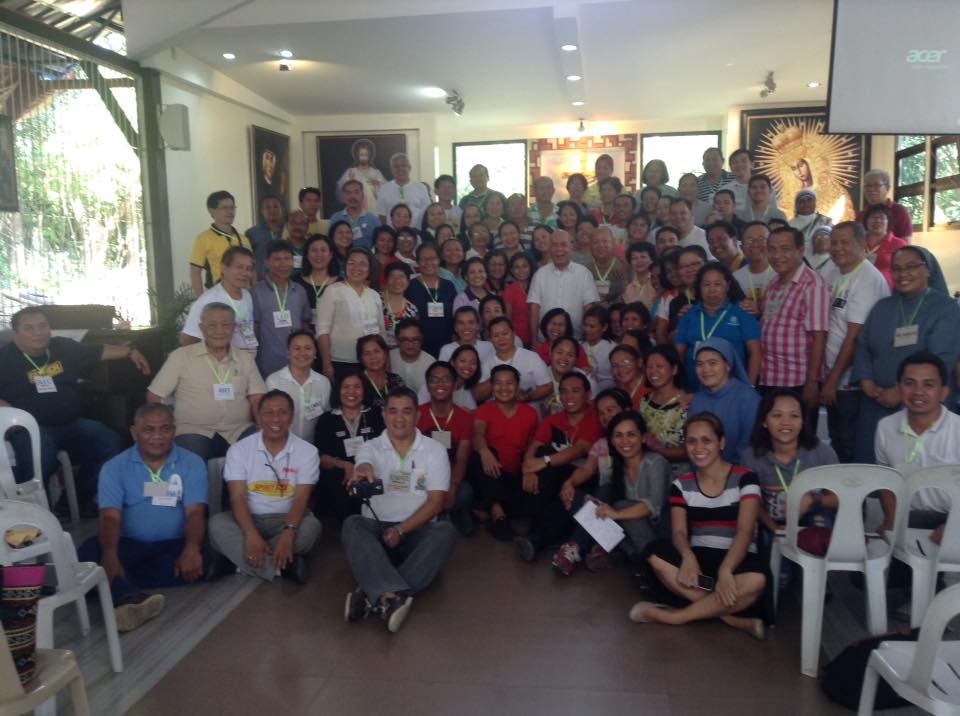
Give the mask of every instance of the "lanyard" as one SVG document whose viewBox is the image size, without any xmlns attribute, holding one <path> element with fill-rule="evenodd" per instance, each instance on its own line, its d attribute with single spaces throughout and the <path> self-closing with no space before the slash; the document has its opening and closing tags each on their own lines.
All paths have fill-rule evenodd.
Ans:
<svg viewBox="0 0 960 716">
<path fill-rule="evenodd" d="M 265 449 L 264 452 L 266 459 L 265 465 L 272 473 L 278 486 L 281 486 L 281 478 L 274 464 L 273 458 Z M 287 451 L 284 473 L 288 475 L 291 456 L 290 451 Z M 285 488 L 281 488 L 280 491 L 281 495 L 285 492 Z"/>
<path fill-rule="evenodd" d="M 705 309 L 701 310 L 700 315 L 701 338 L 705 341 L 711 338 L 724 318 L 728 311 L 726 307 L 713 324 L 709 332 L 706 331 L 705 322 Z"/>
<path fill-rule="evenodd" d="M 325 289 L 329 282 L 329 277 L 327 277 L 318 289 L 311 275 L 311 277 L 307 279 L 313 288 L 317 302 L 323 294 Z M 278 304 L 279 302 L 279 296 L 278 298 Z"/>
<path fill-rule="evenodd" d="M 606 282 L 615 265 L 615 261 L 611 261 L 611 262 L 606 272 L 602 275 L 600 274 L 599 267 L 595 262 L 594 266 L 594 271 L 598 280 L 602 282 Z"/>
<path fill-rule="evenodd" d="M 346 416 L 341 414 L 346 428 L 351 437 L 352 438 L 357 436 L 360 428 L 364 427 L 365 421 L 364 412 L 361 410 L 357 417 L 351 421 Z"/>
<path fill-rule="evenodd" d="M 394 447 L 394 450 L 400 462 L 399 472 L 403 473 L 407 472 L 406 466 L 406 462 L 407 458 L 410 458 L 413 451 L 413 445 L 411 444 L 407 451 L 405 455 L 401 455 L 398 450 Z"/>
<path fill-rule="evenodd" d="M 233 366 L 232 364 L 228 366 L 225 373 L 221 374 L 219 370 L 215 368 L 208 355 L 206 355 L 205 359 L 212 372 L 217 380 L 218 384 L 225 384 L 230 383 L 231 375 L 233 370 Z"/>
<path fill-rule="evenodd" d="M 435 289 L 433 289 L 433 293 L 431 293 L 431 289 L 426 285 L 425 281 L 421 278 L 420 280 L 428 294 L 428 297 L 432 299 L 432 302 L 436 303 L 440 303 L 439 293 L 439 289 L 440 285 L 439 280 Z"/>
<path fill-rule="evenodd" d="M 925 291 L 920 301 L 908 320 L 905 315 L 902 298 L 898 298 L 902 321 L 901 326 L 908 326 L 913 324 L 930 290 L 928 287 Z"/>
<path fill-rule="evenodd" d="M 397 184 L 398 189 L 401 200 L 405 200 L 405 195 L 404 186 Z"/>
<path fill-rule="evenodd" d="M 370 384 L 373 388 L 382 404 L 384 401 L 384 394 L 386 391 L 388 386 L 385 384 L 384 391 L 381 391 L 376 385 L 366 370 L 364 370 L 364 374 Z"/>
<path fill-rule="evenodd" d="M 917 436 L 914 440 L 913 446 L 908 450 L 907 446 L 909 437 L 908 432 L 908 426 L 906 420 L 904 421 L 902 429 L 904 440 L 904 459 L 907 464 L 912 464 L 918 457 L 923 445 L 925 434 Z"/>
<path fill-rule="evenodd" d="M 630 391 L 629 396 L 632 402 L 635 395 L 640 388 L 643 384 L 643 375 L 638 380 L 637 385 Z"/>
<path fill-rule="evenodd" d="M 774 464 L 775 471 L 780 482 L 783 487 L 785 493 L 789 491 L 789 488 L 787 484 L 784 479 L 779 466 Z M 792 480 L 798 473 L 800 464 L 800 460 L 799 455 L 794 463 Z"/>
<path fill-rule="evenodd" d="M 238 323 L 247 323 L 248 319 L 247 311 L 245 310 L 241 314 L 240 308 L 245 307 L 245 303 L 243 299 L 242 290 L 241 291 L 241 298 L 239 304 L 230 296 L 228 292 L 224 288 L 224 292 L 228 300 L 233 308 L 238 321 Z"/>
<path fill-rule="evenodd" d="M 436 427 L 437 431 L 442 431 L 445 429 L 441 427 L 437 417 L 432 410 L 432 408 L 428 408 L 429 412 L 432 419 Z M 449 428 L 450 421 L 454 413 L 452 406 L 450 412 L 444 420 L 445 425 Z"/>
<path fill-rule="evenodd" d="M 582 345 L 588 358 L 588 362 L 595 371 L 597 368 L 597 363 L 594 352 L 592 347 L 588 341 L 584 341 Z"/>
<path fill-rule="evenodd" d="M 156 471 L 151 470 L 144 462 L 144 466 L 149 474 L 152 482 L 158 484 L 163 482 L 161 475 L 162 472 L 166 466 L 166 463 L 160 467 L 160 469 Z M 173 468 L 173 465 L 170 466 Z"/>
<path fill-rule="evenodd" d="M 46 351 L 46 360 L 43 366 L 38 366 L 36 362 L 27 354 L 24 352 L 22 353 L 24 356 L 36 370 L 38 375 L 42 376 L 46 375 L 46 371 L 49 365 L 50 359 L 50 353 L 48 348 Z"/>
<path fill-rule="evenodd" d="M 838 283 L 834 288 L 833 295 L 835 299 L 845 294 L 850 283 L 855 275 L 862 267 L 864 263 L 863 259 L 857 266 L 857 267 L 843 277 L 843 280 Z"/>
<path fill-rule="evenodd" d="M 290 288 L 288 283 L 285 289 L 283 300 L 280 299 L 280 294 L 276 285 L 271 282 L 272 286 L 277 302 L 278 307 L 281 312 L 286 310 Z"/>
</svg>

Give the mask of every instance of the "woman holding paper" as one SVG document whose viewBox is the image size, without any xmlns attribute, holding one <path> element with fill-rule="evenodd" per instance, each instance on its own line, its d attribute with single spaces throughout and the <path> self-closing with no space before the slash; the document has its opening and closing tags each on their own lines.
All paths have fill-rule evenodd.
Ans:
<svg viewBox="0 0 960 716">
<path fill-rule="evenodd" d="M 690 603 L 687 607 L 676 609 L 646 601 L 637 602 L 628 614 L 633 622 L 655 622 L 678 625 L 698 620 L 719 618 L 727 624 L 762 640 L 764 633 L 763 621 L 750 608 L 759 600 L 766 586 L 765 570 L 753 538 L 760 508 L 760 487 L 756 475 L 745 468 L 733 465 L 723 459 L 724 425 L 713 413 L 703 412 L 691 416 L 686 423 L 686 448 L 694 470 L 674 480 L 669 493 L 673 541 L 661 540 L 652 545 L 646 560 L 664 587 Z"/>
<path fill-rule="evenodd" d="M 596 517 L 601 520 L 611 519 L 617 522 L 626 534 L 624 539 L 618 546 L 630 557 L 636 558 L 643 554 L 660 532 L 661 517 L 670 477 L 670 465 L 662 455 L 644 450 L 644 437 L 646 426 L 641 415 L 631 409 L 611 417 L 606 427 L 606 441 L 609 445 L 611 469 L 607 481 L 602 482 L 593 503 Z M 589 570 L 596 571 L 606 566 L 608 551 L 594 540 L 587 529 L 579 524 L 570 540 L 563 544 L 554 556 L 553 565 L 560 573 L 570 576 L 583 553 Z M 622 392 L 615 389 L 611 393 L 618 393 L 626 397 Z M 598 398 L 598 413 L 602 408 Z M 591 509 L 590 502 L 584 509 Z"/>
</svg>

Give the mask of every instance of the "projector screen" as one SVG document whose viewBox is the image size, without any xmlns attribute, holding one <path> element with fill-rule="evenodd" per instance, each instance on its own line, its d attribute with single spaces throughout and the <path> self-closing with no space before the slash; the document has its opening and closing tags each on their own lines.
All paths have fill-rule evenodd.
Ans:
<svg viewBox="0 0 960 716">
<path fill-rule="evenodd" d="M 835 0 L 828 110 L 828 131 L 832 133 L 912 134 L 960 134 L 960 0 Z"/>
</svg>

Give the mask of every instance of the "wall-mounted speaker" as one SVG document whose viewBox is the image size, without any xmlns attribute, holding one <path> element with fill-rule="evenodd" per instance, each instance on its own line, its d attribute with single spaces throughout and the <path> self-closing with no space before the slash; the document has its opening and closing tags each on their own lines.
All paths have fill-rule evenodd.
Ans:
<svg viewBox="0 0 960 716">
<path fill-rule="evenodd" d="M 159 122 L 160 133 L 168 149 L 177 150 L 190 150 L 189 119 L 187 106 L 179 104 L 171 104 L 164 107 L 160 113 Z"/>
</svg>

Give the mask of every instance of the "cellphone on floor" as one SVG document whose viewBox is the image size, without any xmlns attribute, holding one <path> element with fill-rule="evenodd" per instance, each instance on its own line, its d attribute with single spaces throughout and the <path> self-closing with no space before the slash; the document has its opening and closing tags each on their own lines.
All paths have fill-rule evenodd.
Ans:
<svg viewBox="0 0 960 716">
<path fill-rule="evenodd" d="M 697 588 L 707 592 L 712 592 L 715 588 L 715 579 L 709 576 L 702 574 L 698 574 Z"/>
</svg>

